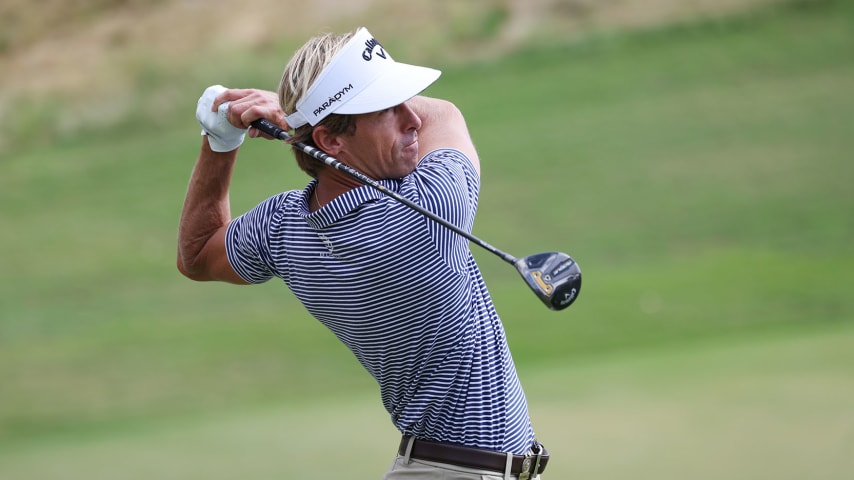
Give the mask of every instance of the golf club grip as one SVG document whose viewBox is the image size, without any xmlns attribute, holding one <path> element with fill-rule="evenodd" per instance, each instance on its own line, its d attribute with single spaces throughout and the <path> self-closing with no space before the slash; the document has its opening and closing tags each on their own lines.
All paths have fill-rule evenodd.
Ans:
<svg viewBox="0 0 854 480">
<path fill-rule="evenodd" d="M 332 167 L 340 170 L 353 176 L 364 183 L 370 182 L 370 179 L 359 172 L 352 169 L 341 163 L 321 150 L 301 142 L 293 142 L 292 145 L 302 150 L 316 159 Z M 292 137 L 289 133 L 266 119 L 261 118 L 251 123 L 252 126 L 276 138 L 287 142 Z"/>
<path fill-rule="evenodd" d="M 279 127 L 268 120 L 263 118 L 261 118 L 251 123 L 252 126 L 263 132 L 268 134 L 275 138 L 283 140 L 287 140 L 290 136 L 285 130 Z"/>
<path fill-rule="evenodd" d="M 464 237 L 499 257 L 506 262 L 515 266 L 516 258 L 484 241 L 470 233 L 452 224 L 444 219 L 403 197 L 396 192 L 389 190 L 376 181 L 357 170 L 339 161 L 333 157 L 318 149 L 300 142 L 293 142 L 291 145 L 296 147 L 327 165 L 341 171 L 362 183 L 375 189 L 413 210 L 423 215 L 446 228 Z M 268 120 L 263 118 L 252 122 L 252 126 L 276 138 L 286 141 L 291 138 L 290 134 Z"/>
</svg>

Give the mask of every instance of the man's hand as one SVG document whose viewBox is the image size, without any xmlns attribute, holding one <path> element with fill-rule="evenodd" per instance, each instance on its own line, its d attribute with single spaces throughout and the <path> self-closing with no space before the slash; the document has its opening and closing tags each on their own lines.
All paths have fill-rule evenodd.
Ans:
<svg viewBox="0 0 854 480">
<path fill-rule="evenodd" d="M 238 128 L 249 129 L 250 138 L 263 137 L 271 140 L 273 138 L 251 126 L 252 121 L 264 118 L 274 123 L 284 130 L 289 130 L 290 128 L 285 119 L 285 114 L 280 107 L 277 94 L 273 92 L 254 89 L 228 89 L 219 93 L 213 101 L 212 110 L 222 109 L 222 105 L 227 105 L 227 118 L 230 123 Z"/>
<path fill-rule="evenodd" d="M 196 117 L 203 129 L 202 133 L 208 136 L 208 141 L 212 150 L 216 152 L 228 152 L 236 149 L 243 143 L 247 127 L 239 127 L 231 123 L 228 118 L 228 104 L 224 103 L 216 104 L 215 101 L 218 95 L 226 91 L 225 86 L 215 85 L 207 88 L 197 102 Z"/>
<path fill-rule="evenodd" d="M 208 138 L 211 149 L 216 152 L 227 152 L 237 149 L 242 143 L 248 130 L 250 138 L 262 136 L 271 140 L 269 136 L 251 127 L 251 122 L 261 118 L 265 118 L 285 129 L 289 128 L 285 120 L 285 115 L 279 106 L 277 95 L 273 92 L 254 89 L 228 89 L 220 85 L 214 85 L 206 89 L 198 102 L 196 114 L 198 120 Z"/>
</svg>

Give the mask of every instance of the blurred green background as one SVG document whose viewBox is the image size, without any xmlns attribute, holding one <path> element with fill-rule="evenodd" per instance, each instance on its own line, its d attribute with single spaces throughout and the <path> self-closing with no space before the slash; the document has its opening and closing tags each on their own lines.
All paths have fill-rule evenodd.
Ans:
<svg viewBox="0 0 854 480">
<path fill-rule="evenodd" d="M 554 455 L 544 479 L 849 479 L 854 471 L 854 303 L 851 296 L 854 238 L 854 2 L 823 0 L 698 2 L 641 1 L 432 2 L 422 6 L 391 2 L 326 2 L 311 9 L 294 2 L 194 2 L 164 1 L 49 2 L 36 12 L 17 0 L 5 3 L 0 38 L 0 355 L 0 479 L 73 479 L 380 478 L 393 457 L 398 436 L 380 405 L 377 388 L 339 342 L 307 314 L 278 281 L 251 288 L 189 282 L 174 269 L 176 229 L 184 191 L 200 142 L 193 113 L 197 97 L 209 83 L 273 89 L 290 52 L 314 31 L 367 25 L 399 61 L 429 63 L 445 72 L 427 94 L 451 99 L 464 111 L 483 163 L 483 189 L 474 234 L 518 256 L 555 249 L 573 254 L 585 273 L 584 291 L 575 306 L 559 313 L 546 310 L 509 266 L 486 252 L 475 251 L 508 333 L 538 435 Z M 233 212 L 240 213 L 271 194 L 307 183 L 282 145 L 256 140 L 242 148 L 231 196 Z"/>
</svg>

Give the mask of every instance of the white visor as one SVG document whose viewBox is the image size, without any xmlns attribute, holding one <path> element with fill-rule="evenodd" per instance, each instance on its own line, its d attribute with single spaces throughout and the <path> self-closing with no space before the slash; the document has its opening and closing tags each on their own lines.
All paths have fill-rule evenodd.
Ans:
<svg viewBox="0 0 854 480">
<path fill-rule="evenodd" d="M 417 95 L 434 82 L 441 74 L 439 70 L 395 62 L 374 37 L 364 28 L 360 28 L 335 56 L 314 81 L 305 96 L 297 102 L 295 113 L 285 116 L 290 128 L 298 128 L 308 123 L 314 126 L 331 114 L 358 114 L 374 112 L 398 105 Z"/>
</svg>

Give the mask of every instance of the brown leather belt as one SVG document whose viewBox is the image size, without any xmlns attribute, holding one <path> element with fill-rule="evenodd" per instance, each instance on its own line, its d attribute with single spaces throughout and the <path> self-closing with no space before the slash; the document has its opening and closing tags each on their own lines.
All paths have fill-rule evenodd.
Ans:
<svg viewBox="0 0 854 480">
<path fill-rule="evenodd" d="M 409 454 L 410 458 L 449 464 L 470 468 L 504 473 L 507 466 L 507 454 L 494 451 L 452 444 L 415 439 Z M 511 474 L 517 475 L 522 479 L 532 478 L 544 471 L 549 459 L 549 455 L 546 449 L 536 441 L 533 447 L 534 453 L 526 455 L 512 455 Z M 399 456 L 405 456 L 411 436 L 404 435 L 401 441 L 398 452 Z"/>
</svg>

